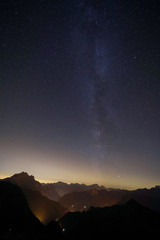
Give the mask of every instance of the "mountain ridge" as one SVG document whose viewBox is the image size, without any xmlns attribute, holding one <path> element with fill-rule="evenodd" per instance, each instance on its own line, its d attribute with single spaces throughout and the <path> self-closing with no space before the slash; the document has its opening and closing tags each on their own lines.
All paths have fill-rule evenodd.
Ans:
<svg viewBox="0 0 160 240">
<path fill-rule="evenodd" d="M 115 204 L 123 204 L 127 202 L 131 197 L 143 205 L 153 210 L 160 212 L 160 204 L 159 206 L 160 198 L 160 186 L 156 186 L 152 188 L 148 189 L 147 188 L 132 190 L 124 190 L 120 189 L 106 188 L 97 184 L 88 185 L 76 183 L 72 183 L 68 184 L 60 181 L 56 183 L 43 184 L 35 180 L 34 176 L 29 176 L 26 172 L 22 172 L 14 175 L 9 178 L 3 180 L 12 181 L 10 182 L 15 183 L 22 188 L 29 189 L 40 192 L 44 196 L 53 201 L 59 202 L 61 206 L 70 211 L 84 211 L 88 210 L 91 206 L 98 207 L 111 206 Z"/>
<path fill-rule="evenodd" d="M 160 221 L 160 213 L 151 210 L 140 204 L 133 199 L 131 199 L 123 205 L 114 205 L 110 207 L 99 208 L 91 207 L 88 211 L 78 212 L 72 212 L 68 213 L 62 217 L 59 221 L 64 231 L 65 236 L 71 239 L 126 239 L 124 240 L 131 239 L 133 240 L 138 239 L 144 239 L 148 236 L 152 239 L 157 239 L 160 235 L 158 226 Z"/>
<path fill-rule="evenodd" d="M 99 185 L 95 183 L 96 184 L 87 185 L 83 183 L 84 184 L 74 183 L 70 183 L 70 184 L 60 181 L 59 181 L 55 183 L 41 183 L 35 179 L 33 175 L 29 175 L 28 173 L 23 171 L 24 172 L 14 174 L 10 177 L 5 178 L 2 180 L 13 182 L 11 183 L 16 183 L 18 186 L 28 188 L 34 190 L 39 191 L 45 196 L 52 200 L 54 200 L 56 201 L 66 194 L 74 191 L 78 192 L 88 190 L 95 188 L 96 189 L 101 189 L 110 190 L 110 188 L 108 189 L 103 186 L 104 185 L 99 186 Z"/>
</svg>

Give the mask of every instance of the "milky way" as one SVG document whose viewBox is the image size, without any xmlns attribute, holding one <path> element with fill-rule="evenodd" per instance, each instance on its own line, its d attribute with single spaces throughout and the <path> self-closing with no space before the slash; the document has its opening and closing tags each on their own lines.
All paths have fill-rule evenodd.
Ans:
<svg viewBox="0 0 160 240">
<path fill-rule="evenodd" d="M 1 12 L 0 21 L 1 40 L 0 48 L 1 61 L 0 65 L 1 79 L 0 112 L 1 117 L 0 132 L 1 154 L 1 167 L 3 176 L 9 172 L 14 172 L 18 169 L 32 172 L 38 164 L 40 174 L 44 179 L 46 170 L 49 177 L 54 176 L 61 177 L 66 174 L 73 181 L 73 173 L 77 172 L 77 178 L 83 178 L 79 169 L 86 171 L 87 181 L 99 176 L 99 182 L 124 186 L 126 182 L 132 186 L 137 186 L 140 181 L 143 186 L 159 181 L 160 158 L 160 113 L 159 109 L 160 103 L 160 44 L 160 13 L 157 1 L 140 1 L 84 0 L 70 1 L 32 0 L 1 0 L 0 5 Z M 39 161 L 35 154 L 43 153 Z M 20 155 L 25 156 L 21 164 Z M 32 157 L 25 159 L 26 153 Z M 47 152 L 46 161 L 43 156 Z"/>
</svg>

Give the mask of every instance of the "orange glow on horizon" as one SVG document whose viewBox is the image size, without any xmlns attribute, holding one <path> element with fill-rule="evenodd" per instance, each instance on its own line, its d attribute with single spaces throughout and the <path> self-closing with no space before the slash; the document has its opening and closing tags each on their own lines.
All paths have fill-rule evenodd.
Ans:
<svg viewBox="0 0 160 240">
<path fill-rule="evenodd" d="M 156 181 L 149 179 L 148 180 L 148 184 L 143 180 L 145 179 L 141 179 L 141 181 L 137 178 L 136 180 L 128 176 L 121 178 L 115 178 L 112 176 L 106 175 L 105 178 L 103 176 L 99 176 L 97 175 L 94 179 L 95 172 L 90 172 L 94 175 L 87 175 L 87 171 L 84 173 L 83 171 L 83 177 L 81 172 L 75 172 L 75 176 L 77 176 L 77 179 L 74 178 L 74 173 L 72 176 L 66 169 L 66 176 L 70 176 L 70 179 L 66 179 L 68 178 L 60 176 L 59 178 L 57 173 L 56 178 L 49 177 L 44 178 L 44 175 L 41 179 L 41 175 L 37 176 L 36 175 L 35 173 L 28 172 L 26 169 L 26 172 L 30 175 L 32 175 L 36 178 L 34 179 L 38 181 L 41 183 L 52 183 L 63 182 L 68 184 L 75 183 L 88 185 L 97 184 L 100 186 L 102 185 L 107 188 L 117 188 L 121 189 L 134 190 L 140 188 L 149 188 L 153 187 L 157 185 Z M 19 171 L 11 174 L 0 174 L 0 179 L 4 179 L 12 176 L 15 174 L 20 173 L 23 171 Z M 61 173 L 65 173 L 64 169 Z M 139 182 L 141 182 L 141 185 L 139 185 Z"/>
<path fill-rule="evenodd" d="M 4 179 L 10 177 L 9 175 L 0 174 L 0 179 Z"/>
</svg>

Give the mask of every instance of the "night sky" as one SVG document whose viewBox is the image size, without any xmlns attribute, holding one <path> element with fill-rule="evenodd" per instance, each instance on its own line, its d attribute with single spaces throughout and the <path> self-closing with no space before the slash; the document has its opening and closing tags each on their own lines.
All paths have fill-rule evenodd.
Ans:
<svg viewBox="0 0 160 240">
<path fill-rule="evenodd" d="M 26 171 L 37 179 L 47 182 L 59 181 L 84 183 L 88 184 L 95 183 L 102 184 L 108 187 L 134 188 L 141 187 L 149 187 L 160 184 L 160 9 L 156 0 L 149 1 L 145 0 L 36 0 L 0 0 L 0 177 L 8 176 L 21 171 Z"/>
</svg>

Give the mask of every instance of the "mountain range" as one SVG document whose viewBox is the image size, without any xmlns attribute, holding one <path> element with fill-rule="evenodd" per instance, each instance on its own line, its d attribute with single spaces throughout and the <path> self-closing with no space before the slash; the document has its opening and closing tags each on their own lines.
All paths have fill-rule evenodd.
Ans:
<svg viewBox="0 0 160 240">
<path fill-rule="evenodd" d="M 88 186 L 84 184 L 73 183 L 69 184 L 61 182 L 44 184 L 39 182 L 35 180 L 34 176 L 29 176 L 27 173 L 23 172 L 2 180 L 8 181 L 17 185 L 22 189 L 25 195 L 28 202 L 29 206 L 32 211 L 40 220 L 46 224 L 53 219 L 55 220 L 62 217 L 66 212 L 71 211 L 71 212 L 78 211 L 87 211 L 91 206 L 96 207 L 100 207 L 111 206 L 117 204 L 122 204 L 126 203 L 130 198 L 134 199 L 141 204 L 155 211 L 160 211 L 160 187 L 158 186 L 154 187 L 150 189 L 139 189 L 131 191 L 118 189 L 108 188 L 94 184 Z"/>
<path fill-rule="evenodd" d="M 141 204 L 155 211 L 156 211 L 160 212 L 160 189 L 158 186 L 150 189 L 138 189 L 133 191 L 123 190 L 109 190 L 111 191 L 103 190 L 96 190 L 94 189 L 89 191 L 79 192 L 75 192 L 67 194 L 60 198 L 59 203 L 60 201 L 60 204 L 67 208 L 71 211 L 81 211 L 89 209 L 92 206 L 96 207 L 100 207 L 111 206 L 117 204 L 122 204 L 126 203 L 129 199 L 133 198 L 134 199 Z"/>
<path fill-rule="evenodd" d="M 61 181 L 54 183 L 41 183 L 36 180 L 35 180 L 34 176 L 30 175 L 27 174 L 29 173 L 23 172 L 15 174 L 13 176 L 6 178 L 3 180 L 8 181 L 14 183 L 23 188 L 25 188 L 35 190 L 41 192 L 43 195 L 52 200 L 57 201 L 66 194 L 74 192 L 80 192 L 89 190 L 94 189 L 100 190 L 103 189 L 107 189 L 103 186 L 100 186 L 97 184 L 88 185 L 76 183 L 66 184 L 68 183 L 60 182 Z"/>
<path fill-rule="evenodd" d="M 160 213 L 158 212 L 160 199 L 160 188 L 159 186 L 149 189 L 139 189 L 134 191 L 109 189 L 111 190 L 94 188 L 85 191 L 73 192 L 68 193 L 61 197 L 58 202 L 49 199 L 41 193 L 41 188 L 42 184 L 35 180 L 33 176 L 29 176 L 28 174 L 23 172 L 6 179 L 0 180 L 0 210 L 1 214 L 0 223 L 0 239 L 5 240 L 18 239 L 27 240 L 32 239 L 36 240 L 51 239 L 63 240 L 82 239 L 121 239 L 125 240 L 130 239 L 132 240 L 149 238 L 155 240 L 160 238 L 159 226 L 160 222 Z M 157 211 L 151 210 L 155 207 Z"/>
</svg>

